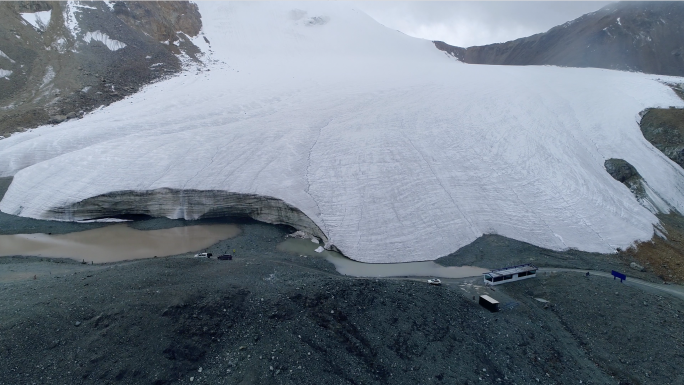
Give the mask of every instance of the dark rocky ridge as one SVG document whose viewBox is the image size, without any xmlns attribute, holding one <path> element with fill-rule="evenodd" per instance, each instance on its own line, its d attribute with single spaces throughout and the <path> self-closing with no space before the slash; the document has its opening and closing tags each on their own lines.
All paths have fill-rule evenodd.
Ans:
<svg viewBox="0 0 684 385">
<path fill-rule="evenodd" d="M 197 36 L 201 27 L 201 19 L 196 5 L 185 2 L 116 2 L 112 9 L 104 2 L 89 2 L 75 13 L 81 32 L 74 38 L 65 23 L 67 2 L 22 1 L 0 3 L 0 50 L 11 59 L 0 57 L 0 68 L 12 71 L 10 77 L 0 79 L 0 136 L 48 123 L 58 123 L 66 119 L 74 118 L 103 105 L 107 105 L 137 91 L 144 85 L 180 71 L 183 66 L 177 55 L 182 52 L 194 59 L 200 50 L 190 42 L 188 36 Z M 44 30 L 37 30 L 23 20 L 20 13 L 51 10 L 50 22 Z M 123 42 L 127 46 L 114 52 L 98 41 L 85 42 L 82 37 L 87 32 L 100 31 L 115 40 Z"/>
<path fill-rule="evenodd" d="M 609 174 L 616 180 L 625 185 L 636 198 L 641 205 L 655 214 L 661 213 L 666 214 L 673 210 L 657 193 L 650 188 L 648 184 L 639 173 L 633 165 L 622 159 L 611 158 L 604 161 L 604 167 Z"/>
<path fill-rule="evenodd" d="M 434 42 L 437 48 L 451 54 L 462 62 L 474 64 L 519 65 L 553 65 L 575 67 L 593 67 L 680 76 L 684 76 L 684 26 L 681 21 L 684 20 L 684 2 L 619 2 L 555 27 L 546 32 L 502 43 L 464 48 L 452 46 L 442 42 Z"/>
<path fill-rule="evenodd" d="M 659 150 L 684 169 L 684 109 L 673 109 L 650 109 L 643 115 L 640 126 L 644 137 Z"/>
<path fill-rule="evenodd" d="M 643 199 L 647 198 L 644 186 L 644 181 L 642 177 L 632 165 L 623 159 L 610 158 L 604 162 L 604 166 L 607 172 L 616 180 L 622 183 L 629 188 L 632 193 L 639 199 Z"/>
<path fill-rule="evenodd" d="M 634 167 L 629 163 L 621 159 L 610 158 L 604 162 L 604 166 L 607 172 L 615 179 L 623 184 L 627 182 L 631 181 L 635 179 L 641 179 L 640 175 Z"/>
</svg>

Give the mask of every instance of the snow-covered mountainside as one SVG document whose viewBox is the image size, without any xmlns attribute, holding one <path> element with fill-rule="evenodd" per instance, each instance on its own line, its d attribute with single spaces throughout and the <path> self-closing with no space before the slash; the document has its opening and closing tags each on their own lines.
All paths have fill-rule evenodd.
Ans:
<svg viewBox="0 0 684 385">
<path fill-rule="evenodd" d="M 0 205 L 2 212 L 31 217 L 65 220 L 88 219 L 103 213 L 151 213 L 173 217 L 197 218 L 221 203 L 227 193 L 269 197 L 274 217 L 294 206 L 314 222 L 326 240 L 352 259 L 370 262 L 430 260 L 451 253 L 486 233 L 495 233 L 551 249 L 576 248 L 589 251 L 609 252 L 652 237 L 657 218 L 603 168 L 607 158 L 624 159 L 636 168 L 649 187 L 656 210 L 684 212 L 684 175 L 681 169 L 644 139 L 638 125 L 639 113 L 647 107 L 680 106 L 684 104 L 657 76 L 598 69 L 466 65 L 435 49 L 432 43 L 384 28 L 362 13 L 337 3 L 199 3 L 206 40 L 194 40 L 210 56 L 208 70 L 191 72 L 149 86 L 141 92 L 77 120 L 38 128 L 0 141 L 0 176 L 15 176 Z"/>
</svg>

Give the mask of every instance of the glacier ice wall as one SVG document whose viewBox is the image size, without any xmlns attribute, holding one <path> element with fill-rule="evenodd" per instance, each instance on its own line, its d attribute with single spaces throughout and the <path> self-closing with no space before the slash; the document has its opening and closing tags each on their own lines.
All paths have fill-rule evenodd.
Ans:
<svg viewBox="0 0 684 385">
<path fill-rule="evenodd" d="M 58 210 L 92 198 L 123 191 L 188 190 L 221 191 L 274 198 L 300 210 L 349 258 L 370 262 L 432 260 L 452 252 L 486 233 L 496 233 L 551 249 L 575 248 L 606 253 L 651 238 L 657 218 L 640 204 L 625 186 L 615 180 L 602 168 L 606 158 L 622 158 L 632 164 L 669 207 L 684 213 L 684 177 L 682 170 L 642 138 L 637 115 L 647 107 L 684 105 L 656 76 L 596 69 L 462 65 L 438 50 L 428 41 L 411 38 L 381 26 L 360 12 L 335 3 L 238 3 L 208 2 L 199 4 L 208 41 L 207 67 L 149 86 L 139 93 L 78 120 L 40 128 L 0 140 L 0 176 L 15 176 L 0 206 L 1 211 L 36 218 L 64 219 Z M 202 214 L 179 205 L 164 210 L 166 216 L 194 218 Z"/>
</svg>

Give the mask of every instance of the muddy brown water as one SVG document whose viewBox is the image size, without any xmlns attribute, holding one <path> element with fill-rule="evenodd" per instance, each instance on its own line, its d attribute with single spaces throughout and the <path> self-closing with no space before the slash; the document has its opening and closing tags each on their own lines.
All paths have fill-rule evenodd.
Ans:
<svg viewBox="0 0 684 385">
<path fill-rule="evenodd" d="M 237 236 L 241 230 L 236 224 L 223 224 L 201 225 L 142 231 L 129 227 L 125 222 L 101 228 L 65 234 L 53 235 L 40 233 L 32 234 L 0 235 L 0 256 L 32 256 L 56 258 L 69 258 L 88 263 L 104 263 L 175 255 L 202 250 L 218 242 Z M 304 256 L 324 258 L 333 264 L 338 272 L 344 275 L 359 277 L 388 277 L 425 276 L 445 278 L 458 278 L 479 276 L 488 270 L 470 266 L 443 266 L 431 261 L 402 263 L 371 264 L 354 261 L 336 252 L 324 250 L 319 253 L 315 251 L 320 245 L 308 239 L 297 239 L 289 238 L 278 244 L 277 249 L 281 251 Z"/>
<path fill-rule="evenodd" d="M 105 263 L 136 259 L 168 256 L 201 250 L 223 240 L 237 236 L 241 229 L 235 224 L 202 225 L 143 231 L 134 229 L 124 224 L 117 224 L 101 228 L 61 235 L 34 234 L 0 235 L 0 256 L 13 256 L 18 255 L 63 258 L 69 258 L 90 263 Z"/>
</svg>

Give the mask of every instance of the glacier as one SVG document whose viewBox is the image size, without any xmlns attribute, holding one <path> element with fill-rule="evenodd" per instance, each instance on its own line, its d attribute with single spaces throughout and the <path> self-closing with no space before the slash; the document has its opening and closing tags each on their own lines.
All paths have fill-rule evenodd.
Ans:
<svg viewBox="0 0 684 385">
<path fill-rule="evenodd" d="M 572 248 L 608 253 L 651 238 L 659 219 L 639 204 L 628 188 L 612 178 L 602 166 L 607 158 L 622 158 L 634 166 L 663 203 L 662 210 L 684 212 L 684 172 L 643 138 L 639 126 L 639 113 L 648 107 L 684 107 L 684 103 L 663 82 L 683 79 L 599 69 L 467 65 L 437 50 L 430 41 L 413 38 L 387 28 L 345 3 L 252 3 L 198 2 L 203 22 L 202 36 L 210 41 L 203 60 L 207 64 L 146 87 L 140 92 L 76 120 L 23 132 L 0 141 L 0 177 L 14 177 L 0 205 L 1 212 L 36 218 L 62 220 L 88 220 L 97 217 L 91 209 L 103 203 L 98 197 L 146 195 L 144 211 L 175 218 L 197 219 L 225 196 L 265 197 L 276 213 L 295 207 L 326 242 L 354 260 L 377 263 L 433 260 L 455 251 L 490 232 L 555 250 Z M 148 197 L 160 195 L 173 197 L 163 205 Z M 187 192 L 207 192 L 194 198 L 191 208 Z"/>
</svg>

